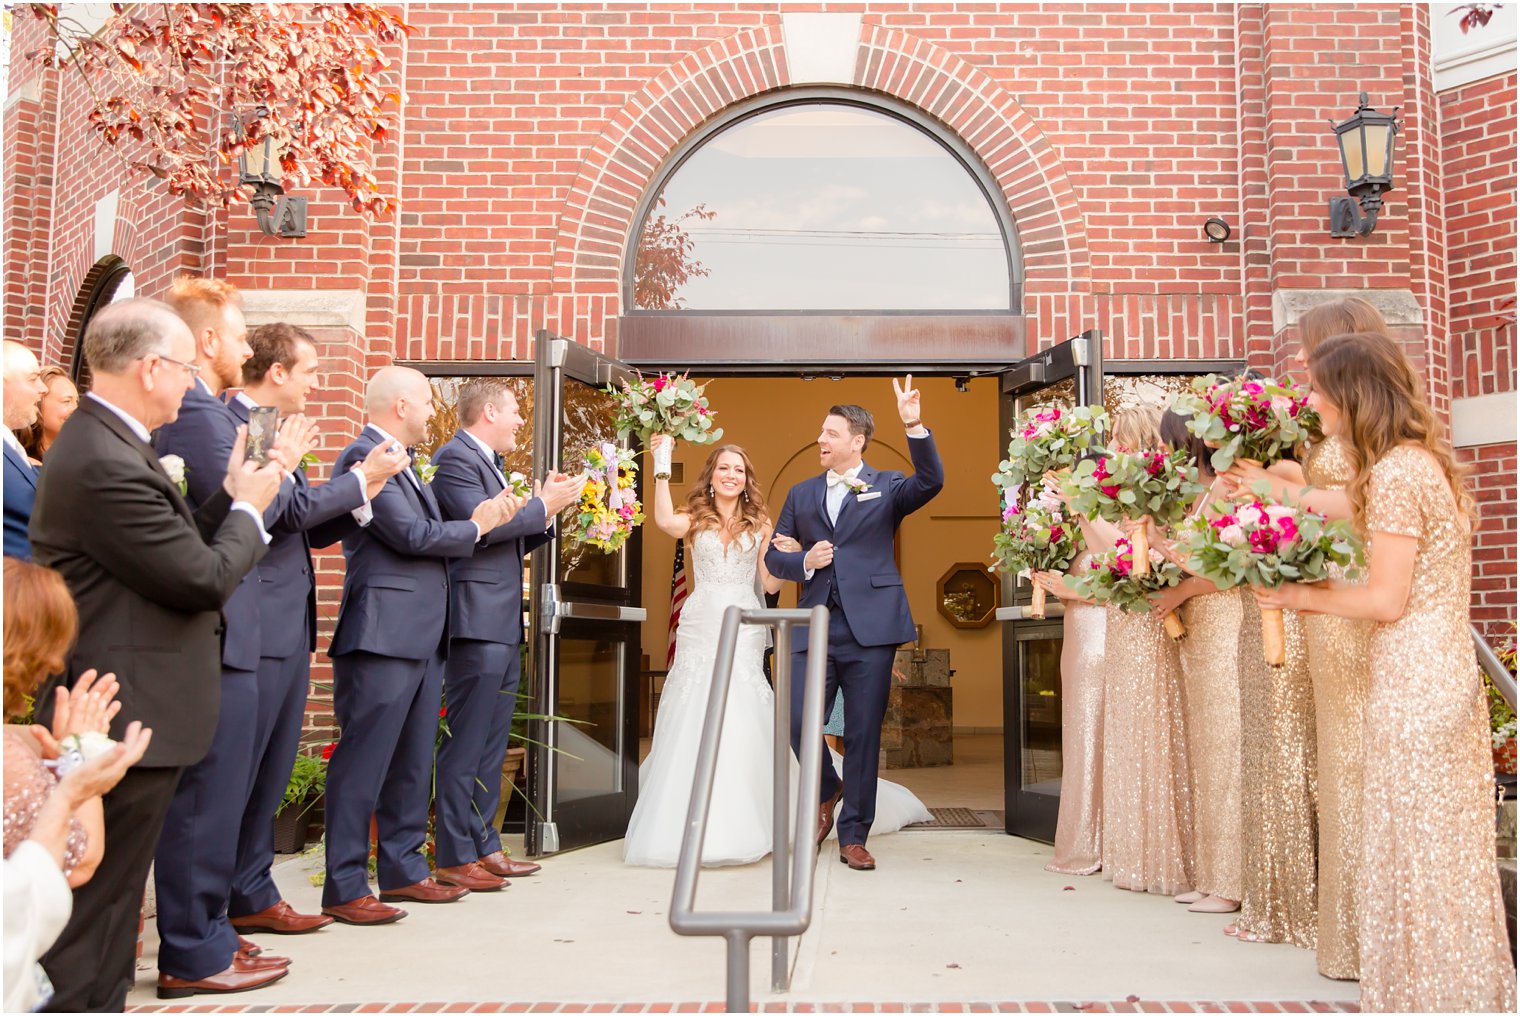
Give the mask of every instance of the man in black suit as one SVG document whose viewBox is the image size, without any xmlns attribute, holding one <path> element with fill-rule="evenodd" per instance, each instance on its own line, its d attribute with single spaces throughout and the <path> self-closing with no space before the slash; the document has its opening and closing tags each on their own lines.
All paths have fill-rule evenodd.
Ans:
<svg viewBox="0 0 1520 1016">
<path fill-rule="evenodd" d="M 118 739 L 130 720 L 140 720 L 156 732 L 146 756 L 104 800 L 106 853 L 92 880 L 76 891 L 70 923 L 42 962 L 57 991 L 50 1003 L 54 1011 L 120 1011 L 133 978 L 138 917 L 147 871 L 182 770 L 203 758 L 211 744 L 220 704 L 221 607 L 266 549 L 261 514 L 278 492 L 281 476 L 276 464 L 257 468 L 244 461 L 241 434 L 223 466 L 221 484 L 193 514 L 148 442 L 151 430 L 174 420 L 197 373 L 194 340 L 182 321 L 164 303 L 136 298 L 110 305 L 91 318 L 82 347 L 93 372 L 93 386 L 50 449 L 49 466 L 41 478 L 30 534 L 37 561 L 62 573 L 79 608 L 79 635 L 64 678 L 71 683 L 89 667 L 117 674 L 122 706 L 111 731 Z M 227 983 L 244 989 L 277 979 L 285 972 L 234 959 L 227 972 Z M 38 695 L 43 723 L 50 717 L 51 688 Z"/>
<path fill-rule="evenodd" d="M 445 521 L 430 487 L 435 467 L 419 456 L 373 498 L 371 524 L 342 538 L 347 566 L 342 605 L 329 653 L 334 671 L 334 712 L 342 732 L 329 761 L 325 800 L 326 854 L 323 912 L 347 924 L 388 924 L 406 915 L 388 901 L 447 903 L 469 892 L 433 880 L 423 853 L 448 630 L 448 558 L 471 557 L 483 537 L 511 518 L 522 501 L 506 491 L 477 505 L 468 520 Z M 340 473 L 380 444 L 406 448 L 424 440 L 434 409 L 429 381 L 414 369 L 391 366 L 377 371 L 366 392 L 369 424 L 337 460 Z M 366 873 L 371 815 L 377 823 L 379 900 L 370 893 Z"/>
<path fill-rule="evenodd" d="M 450 561 L 450 640 L 443 684 L 448 730 L 437 752 L 435 822 L 437 881 L 475 891 L 500 889 L 506 878 L 533 874 L 541 866 L 505 857 L 494 821 L 501 795 L 501 773 L 520 680 L 520 647 L 522 639 L 522 565 L 524 554 L 552 539 L 552 519 L 579 499 L 586 478 L 557 475 L 550 477 L 509 522 L 486 536 L 473 556 Z M 516 432 L 524 424 L 516 397 L 503 379 L 477 379 L 460 387 L 458 406 L 461 428 L 437 453 L 438 470 L 433 487 L 445 519 L 467 519 L 479 503 L 510 487 L 502 456 L 516 449 Z"/>
<path fill-rule="evenodd" d="M 310 658 L 316 647 L 316 598 L 311 546 L 328 547 L 361 524 L 354 517 L 408 461 L 403 450 L 376 446 L 362 463 L 323 485 L 311 486 L 303 464 L 286 483 L 271 510 L 269 551 L 257 568 L 259 658 L 257 666 L 258 704 L 253 746 L 253 775 L 238 834 L 236 869 L 227 914 L 238 932 L 308 933 L 333 922 L 331 916 L 298 913 L 285 901 L 272 876 L 274 815 L 280 806 L 300 743 L 309 688 Z M 244 423 L 254 407 L 273 407 L 289 418 L 305 413 L 308 395 L 319 385 L 317 342 L 307 331 L 289 324 L 277 323 L 253 329 L 247 337 L 253 354 L 242 366 L 244 389 L 228 403 L 232 414 Z"/>
</svg>

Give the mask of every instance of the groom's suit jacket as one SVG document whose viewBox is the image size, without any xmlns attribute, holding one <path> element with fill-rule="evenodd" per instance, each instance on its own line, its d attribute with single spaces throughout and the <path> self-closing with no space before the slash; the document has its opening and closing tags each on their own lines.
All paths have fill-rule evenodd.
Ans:
<svg viewBox="0 0 1520 1016">
<path fill-rule="evenodd" d="M 798 484 L 789 491 L 774 532 L 795 537 L 804 550 L 788 554 L 772 548 L 766 552 L 766 566 L 774 576 L 803 584 L 798 606 L 804 609 L 828 604 L 831 589 L 837 589 L 837 599 L 856 641 L 863 646 L 898 645 L 915 639 L 915 629 L 901 577 L 894 559 L 894 534 L 904 518 L 929 502 L 943 487 L 943 469 L 932 436 L 906 439 L 915 471 L 910 477 L 896 471 L 879 471 L 864 463 L 856 479 L 867 486 L 865 501 L 852 491 L 845 495 L 836 523 L 830 523 L 826 507 L 827 482 L 823 473 Z M 834 562 L 806 578 L 804 560 L 808 547 L 825 540 L 834 544 Z M 807 629 L 799 626 L 794 633 L 794 651 L 806 649 Z"/>
</svg>

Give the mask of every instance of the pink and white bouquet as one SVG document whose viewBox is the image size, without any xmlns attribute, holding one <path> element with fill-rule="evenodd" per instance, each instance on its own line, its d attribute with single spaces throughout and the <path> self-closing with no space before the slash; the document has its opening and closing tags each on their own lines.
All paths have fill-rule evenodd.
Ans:
<svg viewBox="0 0 1520 1016">
<path fill-rule="evenodd" d="M 1151 595 L 1164 589 L 1176 586 L 1185 578 L 1181 568 L 1154 549 L 1147 549 L 1145 553 L 1147 568 L 1136 568 L 1135 555 L 1140 549 L 1121 536 L 1114 549 L 1094 556 L 1085 571 L 1065 577 L 1066 584 L 1085 598 L 1112 605 L 1131 613 L 1149 613 L 1153 606 Z M 1175 612 L 1169 612 L 1163 619 L 1165 630 L 1174 641 L 1185 637 L 1186 630 Z"/>
<path fill-rule="evenodd" d="M 1216 474 L 1228 468 L 1238 458 L 1267 466 L 1280 461 L 1308 439 L 1318 426 L 1318 416 L 1307 405 L 1308 392 L 1287 378 L 1280 382 L 1272 379 L 1252 380 L 1241 377 L 1227 378 L 1211 375 L 1194 380 L 1191 391 L 1178 395 L 1173 411 L 1189 417 L 1188 430 L 1215 449 L 1210 461 Z"/>
<path fill-rule="evenodd" d="M 610 554 L 620 549 L 645 517 L 635 492 L 637 469 L 634 453 L 608 442 L 591 448 L 585 454 L 585 463 L 588 480 L 583 490 L 578 513 L 569 535 L 578 541 Z"/>
<path fill-rule="evenodd" d="M 1205 488 L 1197 482 L 1198 469 L 1190 463 L 1185 448 L 1171 452 L 1153 451 L 1108 453 L 1101 457 L 1080 462 L 1062 484 L 1072 512 L 1090 518 L 1098 517 L 1116 523 L 1123 519 L 1138 519 L 1148 516 L 1159 526 L 1173 527 L 1187 516 L 1196 498 Z M 1149 537 L 1142 527 L 1132 535 L 1138 549 L 1137 570 L 1143 576 L 1149 566 Z"/>
<path fill-rule="evenodd" d="M 1332 566 L 1360 566 L 1364 560 L 1363 546 L 1349 521 L 1329 521 L 1322 515 L 1297 507 L 1258 502 L 1239 505 L 1215 518 L 1193 518 L 1183 527 L 1177 547 L 1188 555 L 1187 569 L 1213 582 L 1221 590 L 1244 584 L 1272 589 L 1288 582 L 1314 583 L 1331 577 Z M 1264 650 L 1268 664 L 1280 668 L 1285 660 L 1285 634 L 1282 610 L 1262 610 Z"/>
<path fill-rule="evenodd" d="M 1028 576 L 1031 572 L 1049 570 L 1065 571 L 1080 550 L 1075 522 L 1067 518 L 1064 506 L 1055 499 L 1043 495 L 1032 500 L 1021 509 L 1014 501 L 1004 508 L 1000 530 L 994 538 L 994 557 L 997 569 L 1008 573 Z M 1045 589 L 1036 583 L 1033 588 L 1030 616 L 1037 619 L 1045 617 Z"/>
<path fill-rule="evenodd" d="M 1035 484 L 1046 472 L 1070 469 L 1086 452 L 1103 448 L 1108 421 L 1107 415 L 1101 406 L 1051 407 L 1027 411 L 1019 417 L 1012 429 L 1007 458 L 1001 463 L 993 481 L 1001 487 L 1022 483 Z"/>
<path fill-rule="evenodd" d="M 652 436 L 658 434 L 699 445 L 713 443 L 722 438 L 723 430 L 715 425 L 714 415 L 704 394 L 705 384 L 699 385 L 684 374 L 661 373 L 652 377 L 638 376 L 636 380 L 623 382 L 621 388 L 610 386 L 605 390 L 617 399 L 616 429 L 620 440 L 635 433 L 646 446 Z M 669 479 L 669 445 L 656 460 L 655 479 Z"/>
</svg>

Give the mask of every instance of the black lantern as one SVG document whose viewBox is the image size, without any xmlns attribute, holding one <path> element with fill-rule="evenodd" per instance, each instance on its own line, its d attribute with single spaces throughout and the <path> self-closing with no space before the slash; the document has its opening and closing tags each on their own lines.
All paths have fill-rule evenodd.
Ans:
<svg viewBox="0 0 1520 1016">
<path fill-rule="evenodd" d="M 1354 114 L 1339 124 L 1332 122 L 1350 197 L 1330 199 L 1331 233 L 1333 237 L 1366 236 L 1373 231 L 1382 202 L 1382 194 L 1393 186 L 1393 138 L 1401 126 L 1397 119 L 1398 107 L 1391 113 L 1380 113 L 1369 107 L 1367 92 L 1359 93 L 1359 106 Z"/>
<path fill-rule="evenodd" d="M 283 190 L 280 145 L 271 134 L 266 135 L 246 144 L 238 157 L 239 185 L 253 187 L 249 202 L 255 212 L 259 227 L 265 234 L 289 238 L 306 236 L 306 197 L 286 197 Z M 234 120 L 238 136 L 245 136 L 241 121 Z"/>
</svg>

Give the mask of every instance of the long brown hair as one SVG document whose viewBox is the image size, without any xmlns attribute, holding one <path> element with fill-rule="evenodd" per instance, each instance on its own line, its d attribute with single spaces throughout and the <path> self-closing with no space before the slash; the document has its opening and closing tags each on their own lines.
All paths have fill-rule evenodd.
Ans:
<svg viewBox="0 0 1520 1016">
<path fill-rule="evenodd" d="M 18 440 L 29 456 L 41 460 L 45 451 L 43 443 L 43 425 L 41 415 L 41 408 L 39 403 L 37 419 L 26 429 L 17 434 Z M 58 365 L 49 365 L 42 368 L 39 379 L 51 394 L 52 382 L 60 378 L 73 384 L 68 372 Z"/>
<path fill-rule="evenodd" d="M 1343 438 L 1355 468 L 1355 476 L 1347 488 L 1357 526 L 1363 526 L 1371 469 L 1388 452 L 1402 444 L 1413 444 L 1430 453 L 1441 466 L 1460 512 L 1476 522 L 1476 505 L 1445 437 L 1444 429 L 1419 390 L 1418 381 L 1401 349 L 1383 333 L 1359 333 L 1332 336 L 1316 347 L 1309 360 L 1312 386 L 1337 407 L 1344 419 Z"/>
<path fill-rule="evenodd" d="M 1388 323 L 1380 311 L 1365 299 L 1353 296 L 1335 299 L 1315 306 L 1304 313 L 1298 324 L 1300 340 L 1305 356 L 1310 357 L 1322 342 L 1334 335 L 1375 333 L 1389 335 Z"/>
<path fill-rule="evenodd" d="M 25 700 L 46 676 L 64 671 L 67 654 L 76 637 L 78 621 L 76 606 L 63 579 L 56 571 L 17 558 L 5 557 L 3 565 L 3 622 L 4 710 L 7 717 L 18 715 L 24 708 Z"/>
<path fill-rule="evenodd" d="M 710 528 L 720 531 L 723 527 L 723 520 L 718 513 L 711 485 L 720 457 L 727 453 L 737 454 L 742 461 L 746 475 L 745 487 L 738 501 L 737 532 L 749 532 L 759 535 L 768 523 L 765 500 L 757 482 L 753 465 L 746 451 L 740 445 L 726 444 L 717 447 L 711 452 L 698 476 L 693 482 L 688 493 L 685 510 L 692 520 L 692 532 Z"/>
</svg>

